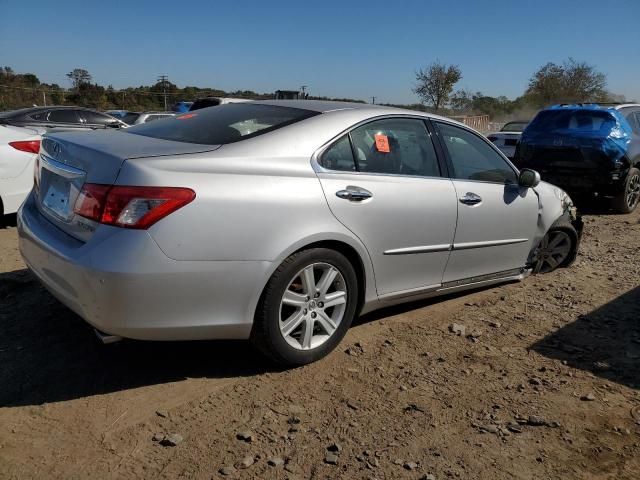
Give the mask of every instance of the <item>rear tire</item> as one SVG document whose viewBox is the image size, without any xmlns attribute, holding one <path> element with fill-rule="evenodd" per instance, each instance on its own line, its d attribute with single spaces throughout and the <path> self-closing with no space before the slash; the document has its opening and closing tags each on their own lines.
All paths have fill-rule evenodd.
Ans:
<svg viewBox="0 0 640 480">
<path fill-rule="evenodd" d="M 299 366 L 313 362 L 327 355 L 339 344 L 350 326 L 356 312 L 358 297 L 358 284 L 355 270 L 347 258 L 334 250 L 323 248 L 314 248 L 295 253 L 286 259 L 272 275 L 264 290 L 257 308 L 250 340 L 259 350 L 279 364 L 286 366 Z"/>
<path fill-rule="evenodd" d="M 624 191 L 617 196 L 613 201 L 613 206 L 616 211 L 620 213 L 627 214 L 634 211 L 640 201 L 640 170 L 634 167 L 629 170 L 625 180 Z"/>
</svg>

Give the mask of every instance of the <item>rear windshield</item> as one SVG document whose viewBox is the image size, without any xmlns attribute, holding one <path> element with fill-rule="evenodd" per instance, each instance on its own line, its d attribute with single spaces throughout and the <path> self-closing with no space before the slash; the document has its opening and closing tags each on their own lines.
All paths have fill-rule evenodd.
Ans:
<svg viewBox="0 0 640 480">
<path fill-rule="evenodd" d="M 552 132 L 561 130 L 564 134 L 573 132 L 580 133 L 600 133 L 607 135 L 616 124 L 616 120 L 611 113 L 607 111 L 587 110 L 573 109 L 575 110 L 546 110 L 539 113 L 529 125 L 527 129 L 528 132 Z"/>
<path fill-rule="evenodd" d="M 508 132 L 521 132 L 526 128 L 527 124 L 527 122 L 509 122 L 502 127 L 501 131 Z"/>
<path fill-rule="evenodd" d="M 146 123 L 129 128 L 126 132 L 150 137 L 175 141 L 211 145 L 222 145 L 239 141 L 272 131 L 318 114 L 318 112 L 294 108 L 248 103 L 228 104 L 204 109 L 179 115 L 161 122 Z"/>
</svg>

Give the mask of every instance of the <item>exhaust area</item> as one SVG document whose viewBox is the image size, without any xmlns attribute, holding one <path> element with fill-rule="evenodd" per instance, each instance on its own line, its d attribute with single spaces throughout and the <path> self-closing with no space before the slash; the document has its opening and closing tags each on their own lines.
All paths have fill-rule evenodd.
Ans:
<svg viewBox="0 0 640 480">
<path fill-rule="evenodd" d="M 94 332 L 96 336 L 100 341 L 104 345 L 116 343 L 122 341 L 123 339 L 122 337 L 105 333 L 99 330 L 94 328 Z"/>
</svg>

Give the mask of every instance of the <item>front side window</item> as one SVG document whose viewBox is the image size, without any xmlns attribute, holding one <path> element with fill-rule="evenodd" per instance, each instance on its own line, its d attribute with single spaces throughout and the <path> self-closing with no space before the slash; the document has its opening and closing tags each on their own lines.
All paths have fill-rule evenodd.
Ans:
<svg viewBox="0 0 640 480">
<path fill-rule="evenodd" d="M 345 171 L 355 171 L 356 169 L 352 150 L 348 135 L 345 135 L 326 150 L 323 154 L 319 163 L 325 168 L 332 170 Z"/>
<path fill-rule="evenodd" d="M 49 112 L 47 120 L 52 122 L 65 123 L 69 123 L 76 124 L 81 122 L 75 110 L 67 109 L 61 110 L 53 110 Z"/>
<path fill-rule="evenodd" d="M 432 141 L 423 121 L 415 119 L 398 119 L 384 119 L 371 122 L 354 129 L 350 134 L 358 170 L 364 173 L 376 173 L 435 177 L 440 175 L 439 165 Z"/>
<path fill-rule="evenodd" d="M 174 141 L 210 145 L 222 145 L 239 141 L 272 131 L 319 114 L 319 112 L 302 109 L 251 103 L 224 104 L 215 108 L 203 109 L 175 116 L 162 122 L 143 123 L 127 129 L 127 133 Z"/>
<path fill-rule="evenodd" d="M 516 173 L 504 159 L 485 141 L 470 131 L 453 125 L 437 122 L 436 124 L 448 153 L 453 167 L 453 178 L 457 179 L 481 181 L 500 183 L 517 183 Z"/>
<path fill-rule="evenodd" d="M 115 119 L 107 115 L 102 114 L 97 112 L 87 111 L 81 111 L 81 115 L 84 119 L 87 124 L 104 125 L 114 123 Z"/>
</svg>

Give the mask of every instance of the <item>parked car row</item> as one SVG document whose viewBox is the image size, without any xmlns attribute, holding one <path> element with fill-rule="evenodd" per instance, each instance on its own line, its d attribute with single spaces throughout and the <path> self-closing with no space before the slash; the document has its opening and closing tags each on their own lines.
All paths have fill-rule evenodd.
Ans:
<svg viewBox="0 0 640 480">
<path fill-rule="evenodd" d="M 0 215 L 15 213 L 33 186 L 33 163 L 40 145 L 41 136 L 47 132 L 73 130 L 91 130 L 127 128 L 131 125 L 144 123 L 174 116 L 175 112 L 131 112 L 120 110 L 102 112 L 87 108 L 64 106 L 49 106 L 28 108 L 4 112 L 0 112 Z"/>
<path fill-rule="evenodd" d="M 94 327 L 104 341 L 132 338 L 145 340 L 248 339 L 277 362 L 297 366 L 319 359 L 336 347 L 357 315 L 390 305 L 523 278 L 532 273 L 568 266 L 576 257 L 583 225 L 569 196 L 561 189 L 541 181 L 537 171 L 517 168 L 485 137 L 457 122 L 430 114 L 373 105 L 301 100 L 271 101 L 219 105 L 124 129 L 46 133 L 36 160 L 34 188 L 18 212 L 19 243 L 26 264 L 54 295 Z"/>
<path fill-rule="evenodd" d="M 487 136 L 518 168 L 531 168 L 539 171 L 543 180 L 561 187 L 580 200 L 590 197 L 609 199 L 614 209 L 621 213 L 630 213 L 640 204 L 640 104 L 615 104 L 607 105 L 585 104 L 561 104 L 540 111 L 530 123 L 512 122 L 505 125 L 500 132 L 492 133 Z"/>
</svg>

